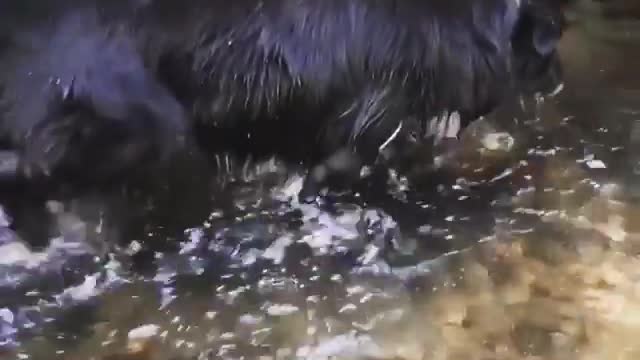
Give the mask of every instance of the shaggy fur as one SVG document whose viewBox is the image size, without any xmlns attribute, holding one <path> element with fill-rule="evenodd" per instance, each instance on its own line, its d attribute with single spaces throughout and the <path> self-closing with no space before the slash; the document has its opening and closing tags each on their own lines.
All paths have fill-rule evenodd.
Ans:
<svg viewBox="0 0 640 360">
<path fill-rule="evenodd" d="M 193 137 L 205 148 L 243 152 L 255 155 L 273 154 L 308 163 L 313 169 L 302 192 L 313 196 L 333 173 L 355 175 L 363 164 L 393 158 L 415 148 L 409 144 L 434 144 L 447 133 L 454 134 L 474 119 L 492 110 L 506 94 L 524 88 L 520 85 L 540 76 L 554 75 L 555 44 L 562 32 L 562 15 L 553 0 L 195 0 L 55 0 L 2 0 L 0 7 L 0 37 L 1 133 L 9 148 L 17 151 L 21 162 L 20 171 L 30 177 L 85 179 L 88 183 L 110 179 L 182 146 L 182 136 Z M 460 116 L 446 117 L 440 115 L 453 112 Z M 422 153 L 425 162 L 433 155 Z"/>
<path fill-rule="evenodd" d="M 93 1 L 57 0 L 49 2 L 3 0 L 0 5 L 0 110 L 0 135 L 4 143 L 19 153 L 21 173 L 33 180 L 45 180 L 49 177 L 56 178 L 81 179 L 88 184 L 95 182 L 110 182 L 118 174 L 125 173 L 149 160 L 164 156 L 180 145 L 180 137 L 184 137 L 189 126 L 184 108 L 144 63 L 135 40 L 127 30 L 119 30 L 123 22 L 115 21 L 105 24 L 106 19 Z"/>
</svg>

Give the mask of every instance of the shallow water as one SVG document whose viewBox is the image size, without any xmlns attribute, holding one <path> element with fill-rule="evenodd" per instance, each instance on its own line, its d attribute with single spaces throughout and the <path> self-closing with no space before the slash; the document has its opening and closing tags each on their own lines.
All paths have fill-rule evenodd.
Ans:
<svg viewBox="0 0 640 360">
<path fill-rule="evenodd" d="M 7 229 L 0 232 L 0 295 L 0 359 L 400 359 L 636 359 L 640 352 L 635 335 L 640 329 L 638 246 L 640 217 L 635 194 L 640 194 L 640 123 L 640 72 L 634 62 L 640 54 L 640 7 L 631 1 L 611 1 L 628 6 L 622 17 L 598 15 L 591 2 L 582 1 L 561 47 L 567 82 L 558 96 L 509 108 L 473 125 L 464 136 L 465 150 L 456 171 L 446 176 L 424 178 L 419 168 L 407 179 L 393 177 L 380 193 L 379 187 L 362 187 L 355 196 L 343 195 L 326 204 L 302 205 L 293 199 L 302 179 L 274 160 L 251 166 L 219 160 L 228 173 L 211 181 L 208 173 L 176 179 L 178 185 L 139 209 L 125 209 L 135 216 L 126 223 L 109 218 L 126 231 L 117 241 L 121 246 L 100 258 L 100 240 L 112 234 L 95 201 L 84 199 L 57 216 L 65 236 L 38 253 L 29 252 Z M 498 146 L 494 134 L 509 131 L 508 149 Z"/>
</svg>

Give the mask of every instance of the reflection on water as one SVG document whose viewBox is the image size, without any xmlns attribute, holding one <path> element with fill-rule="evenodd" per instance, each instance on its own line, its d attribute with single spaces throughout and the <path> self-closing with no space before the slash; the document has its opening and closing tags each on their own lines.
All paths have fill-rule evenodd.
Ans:
<svg viewBox="0 0 640 360">
<path fill-rule="evenodd" d="M 574 25 L 561 44 L 567 81 L 562 94 L 542 102 L 527 102 L 513 127 L 510 109 L 473 125 L 464 136 L 465 149 L 454 172 L 423 179 L 419 168 L 407 180 L 392 176 L 383 195 L 376 186 L 361 188 L 356 196 L 345 195 L 325 204 L 303 205 L 294 200 L 301 178 L 286 171 L 275 161 L 248 167 L 221 159 L 228 174 L 211 184 L 208 176 L 180 179 L 180 190 L 165 191 L 156 202 L 138 209 L 130 231 L 104 256 L 99 245 L 110 229 L 100 216 L 77 216 L 95 208 L 92 204 L 66 209 L 53 203 L 64 236 L 36 254 L 29 251 L 1 222 L 0 236 L 0 359 L 137 359 L 142 360 L 235 359 L 638 359 L 640 352 L 635 336 L 640 329 L 638 234 L 640 210 L 636 202 L 640 180 L 640 124 L 640 72 L 634 62 L 640 52 L 640 7 L 636 1 L 584 1 L 573 12 Z M 95 240 L 86 241 L 86 233 L 100 234 Z"/>
</svg>

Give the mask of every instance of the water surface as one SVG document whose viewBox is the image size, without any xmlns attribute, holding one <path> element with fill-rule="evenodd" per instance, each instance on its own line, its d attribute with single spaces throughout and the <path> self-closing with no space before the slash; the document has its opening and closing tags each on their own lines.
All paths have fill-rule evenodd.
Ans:
<svg viewBox="0 0 640 360">
<path fill-rule="evenodd" d="M 325 204 L 301 205 L 293 199 L 302 179 L 275 161 L 245 166 L 218 156 L 224 175 L 211 178 L 208 173 L 176 179 L 177 185 L 138 209 L 127 209 L 128 221 L 115 223 L 127 230 L 107 256 L 98 257 L 100 240 L 110 234 L 109 224 L 102 222 L 96 203 L 85 199 L 58 217 L 65 236 L 37 255 L 20 247 L 8 229 L 0 232 L 4 263 L 0 263 L 0 359 L 16 359 L 476 359 L 636 359 L 640 352 L 636 339 L 640 324 L 638 245 L 640 176 L 640 121 L 640 72 L 636 63 L 640 50 L 640 7 L 630 0 L 610 1 L 604 15 L 599 2 L 583 1 L 572 14 L 574 23 L 560 45 L 567 79 L 562 93 L 544 101 L 527 100 L 518 111 L 504 110 L 474 125 L 464 136 L 466 151 L 457 170 L 448 176 L 426 177 L 417 169 L 411 178 L 392 178 L 383 190 L 364 187 Z M 508 150 L 498 147 L 491 136 L 508 130 Z"/>
</svg>

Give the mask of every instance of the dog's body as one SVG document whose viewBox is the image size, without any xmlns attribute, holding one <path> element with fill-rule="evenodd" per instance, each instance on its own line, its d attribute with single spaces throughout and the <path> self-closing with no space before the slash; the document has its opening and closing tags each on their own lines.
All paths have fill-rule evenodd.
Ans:
<svg viewBox="0 0 640 360">
<path fill-rule="evenodd" d="M 288 152 L 315 165 L 339 151 L 356 154 L 368 163 L 377 157 L 380 147 L 400 129 L 421 129 L 410 137 L 441 136 L 444 126 L 428 128 L 428 121 L 447 112 L 460 114 L 459 128 L 492 110 L 519 79 L 517 62 L 552 58 L 559 31 L 558 14 L 551 12 L 522 25 L 524 17 L 541 14 L 535 3 L 521 5 L 515 0 L 399 0 L 282 0 L 270 2 L 255 1 L 192 0 L 184 4 L 169 0 L 56 0 L 45 5 L 32 1 L 4 0 L 1 9 L 3 22 L 0 55 L 3 95 L 2 134 L 19 153 L 28 172 L 52 173 L 62 167 L 105 176 L 118 170 L 135 168 L 142 160 L 175 147 L 177 135 L 186 135 L 194 123 L 210 128 L 214 135 L 200 127 L 197 135 L 208 145 L 236 137 L 230 146 L 254 150 L 259 153 Z M 210 140 L 217 133 L 221 141 Z"/>
<path fill-rule="evenodd" d="M 539 9 L 532 5 L 523 10 L 515 0 L 468 1 L 418 0 L 405 1 L 371 0 L 279 1 L 267 3 L 245 0 L 231 4 L 221 1 L 191 2 L 192 7 L 182 8 L 170 1 L 156 1 L 143 16 L 136 18 L 140 27 L 150 34 L 143 42 L 152 50 L 143 52 L 167 55 L 153 57 L 164 83 L 175 92 L 196 119 L 200 142 L 220 150 L 233 148 L 261 154 L 293 155 L 291 160 L 304 161 L 313 168 L 305 184 L 304 195 L 313 196 L 332 173 L 356 177 L 362 164 L 370 164 L 381 158 L 394 161 L 414 159 L 418 148 L 421 161 L 431 161 L 430 145 L 447 135 L 454 136 L 471 121 L 491 111 L 505 96 L 530 83 L 532 78 L 555 76 L 553 65 L 554 49 L 561 32 L 561 14 L 546 4 Z M 178 29 L 184 38 L 155 38 L 163 29 Z M 176 14 L 156 29 L 152 26 L 163 14 Z M 211 15 L 195 22 L 186 20 L 205 13 Z"/>
<path fill-rule="evenodd" d="M 422 144 L 432 145 L 446 135 L 455 135 L 471 121 L 493 109 L 506 94 L 512 94 L 531 79 L 555 73 L 555 44 L 561 35 L 562 15 L 553 0 L 238 0 L 55 0 L 44 2 L 32 0 L 0 0 L 0 138 L 20 159 L 18 173 L 30 179 L 57 179 L 88 184 L 111 182 L 118 176 L 165 158 L 184 145 L 183 138 L 194 138 L 207 149 L 244 151 L 256 155 L 279 155 L 307 163 L 312 169 L 302 193 L 313 197 L 333 174 L 353 175 L 359 173 L 361 164 L 402 157 L 419 149 L 424 161 L 431 161 L 432 154 Z"/>
</svg>

